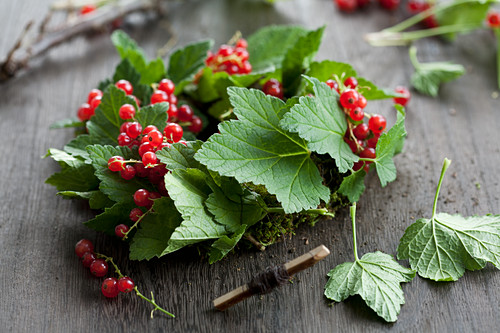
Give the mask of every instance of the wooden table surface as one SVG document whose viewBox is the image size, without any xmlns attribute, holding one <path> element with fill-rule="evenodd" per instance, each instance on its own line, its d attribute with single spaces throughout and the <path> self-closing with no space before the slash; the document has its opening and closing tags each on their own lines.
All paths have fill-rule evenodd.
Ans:
<svg viewBox="0 0 500 333">
<path fill-rule="evenodd" d="M 294 332 L 377 331 L 486 332 L 498 331 L 500 324 L 500 273 L 491 265 L 478 272 L 468 272 L 456 283 L 434 283 L 416 276 L 413 282 L 403 285 L 406 301 L 395 324 L 386 324 L 358 296 L 333 306 L 323 296 L 326 274 L 333 266 L 353 259 L 350 221 L 346 208 L 335 219 L 299 229 L 296 236 L 269 247 L 265 252 L 249 251 L 233 255 L 212 266 L 186 251 L 149 262 L 132 262 L 127 259 L 128 248 L 119 241 L 88 229 L 81 224 L 94 214 L 84 202 L 63 200 L 44 180 L 59 168 L 53 161 L 41 158 L 49 147 L 61 148 L 73 135 L 71 130 L 49 130 L 49 125 L 57 120 L 73 116 L 89 90 L 101 79 L 111 75 L 119 59 L 107 36 L 97 36 L 89 40 L 79 39 L 53 50 L 41 61 L 34 62 L 30 71 L 0 86 L 0 131 L 3 135 L 0 202 L 0 332 L 155 332 Z M 416 218 L 430 215 L 435 188 L 444 156 L 454 160 L 444 182 L 438 209 L 451 213 L 460 212 L 466 215 L 499 213 L 500 191 L 500 115 L 499 100 L 492 95 L 496 88 L 494 38 L 489 33 L 481 32 L 459 38 L 457 43 L 447 44 L 435 39 L 417 42 L 421 60 L 451 60 L 466 65 L 467 75 L 444 86 L 438 98 L 430 98 L 414 93 L 407 114 L 408 138 L 404 153 L 396 158 L 398 179 L 382 190 L 374 174 L 368 176 L 367 188 L 358 205 L 358 241 L 361 254 L 378 250 L 395 255 L 398 242 L 405 229 Z M 330 0 L 281 1 L 273 6 L 254 0 L 181 1 L 171 5 L 166 19 L 127 30 L 151 56 L 169 40 L 168 24 L 178 36 L 178 45 L 205 38 L 214 38 L 217 45 L 227 41 L 237 29 L 246 35 L 267 24 L 301 24 L 313 29 L 326 23 L 325 37 L 317 58 L 349 62 L 364 76 L 383 86 L 408 85 L 412 70 L 406 48 L 372 48 L 363 41 L 363 34 L 394 24 L 404 16 L 404 12 L 388 13 L 377 8 L 350 15 L 339 13 Z M 212 300 L 249 279 L 256 272 L 304 253 L 322 243 L 331 249 L 332 254 L 313 268 L 298 274 L 294 282 L 264 297 L 254 297 L 221 314 L 212 308 Z M 100 294 L 100 280 L 92 277 L 73 253 L 74 245 L 81 238 L 93 239 L 98 250 L 116 258 L 123 271 L 133 277 L 143 291 L 154 290 L 158 303 L 177 315 L 176 320 L 157 314 L 154 320 L 149 319 L 150 305 L 129 294 L 109 301 Z M 42 18 L 51 0 L 2 1 L 0 5 L 0 56 L 4 56 L 28 20 Z M 394 116 L 388 103 L 373 103 L 372 110 Z"/>
</svg>

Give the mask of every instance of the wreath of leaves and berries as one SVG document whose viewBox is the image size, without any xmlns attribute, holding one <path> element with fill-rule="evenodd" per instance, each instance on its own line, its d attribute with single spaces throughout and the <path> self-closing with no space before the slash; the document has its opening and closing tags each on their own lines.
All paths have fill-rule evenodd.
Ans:
<svg viewBox="0 0 500 333">
<path fill-rule="evenodd" d="M 368 101 L 377 99 L 394 98 L 404 105 L 410 96 L 377 87 L 357 74 L 350 65 L 332 61 L 315 62 L 313 58 L 319 48 L 324 28 L 310 31 L 294 26 L 275 26 L 262 29 L 246 39 L 238 38 L 211 54 L 212 40 L 190 44 L 173 52 L 166 68 L 162 59 L 148 61 L 143 51 L 122 31 L 114 32 L 112 39 L 122 59 L 111 78 L 103 81 L 89 93 L 87 101 L 77 111 L 78 118 L 54 123 L 53 128 L 76 127 L 81 132 L 62 149 L 49 148 L 48 155 L 61 165 L 61 171 L 46 179 L 65 198 L 88 199 L 90 208 L 103 211 L 85 224 L 89 227 L 130 241 L 130 258 L 139 260 L 162 256 L 193 244 L 207 244 L 210 263 L 221 260 L 243 237 L 264 244 L 273 243 L 277 238 L 269 235 L 273 229 L 280 233 L 293 231 L 294 221 L 314 221 L 323 215 L 332 215 L 337 208 L 358 200 L 364 189 L 364 179 L 370 168 L 375 169 L 383 187 L 397 177 L 393 156 L 401 151 L 405 135 L 403 106 L 397 105 L 398 118 L 394 126 L 387 130 L 384 116 L 369 113 Z"/>
</svg>

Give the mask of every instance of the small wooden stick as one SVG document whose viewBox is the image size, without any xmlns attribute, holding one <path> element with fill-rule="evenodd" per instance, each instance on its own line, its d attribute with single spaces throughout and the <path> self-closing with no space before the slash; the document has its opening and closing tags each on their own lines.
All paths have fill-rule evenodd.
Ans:
<svg viewBox="0 0 500 333">
<path fill-rule="evenodd" d="M 330 250 L 323 245 L 320 245 L 307 253 L 284 264 L 284 266 L 289 276 L 293 275 L 312 266 L 330 254 Z M 229 292 L 224 295 L 219 297 L 213 301 L 214 307 L 221 311 L 222 311 L 246 299 L 255 294 L 250 288 L 248 283 Z"/>
</svg>

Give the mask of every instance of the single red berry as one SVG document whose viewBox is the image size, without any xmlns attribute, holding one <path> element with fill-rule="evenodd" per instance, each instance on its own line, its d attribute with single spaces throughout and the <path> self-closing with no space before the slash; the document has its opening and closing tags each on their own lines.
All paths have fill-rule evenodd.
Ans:
<svg viewBox="0 0 500 333">
<path fill-rule="evenodd" d="M 407 4 L 407 8 L 409 13 L 412 14 L 416 14 L 421 12 L 426 9 L 425 8 L 426 1 L 424 0 L 409 0 Z"/>
<path fill-rule="evenodd" d="M 126 133 L 131 139 L 135 139 L 136 138 L 140 135 L 142 131 L 142 127 L 140 123 L 136 122 L 130 122 L 126 129 Z"/>
<path fill-rule="evenodd" d="M 168 116 L 168 122 L 178 122 L 178 109 L 176 105 L 174 104 L 170 104 L 169 107 L 168 112 L 167 110 Z"/>
<path fill-rule="evenodd" d="M 93 98 L 90 103 L 90 107 L 94 110 L 99 106 L 102 100 L 102 96 L 97 96 Z"/>
<path fill-rule="evenodd" d="M 163 164 L 159 164 L 154 167 L 150 169 L 150 174 L 149 172 L 148 178 L 152 183 L 156 184 L 163 180 L 165 175 L 168 171 L 166 168 L 167 167 Z"/>
<path fill-rule="evenodd" d="M 351 76 L 351 77 L 346 78 L 344 82 L 344 85 L 348 88 L 354 89 L 358 86 L 358 82 L 356 78 Z"/>
<path fill-rule="evenodd" d="M 371 0 L 359 0 L 355 1 L 357 2 L 357 7 L 359 8 L 363 8 L 367 6 L 371 3 Z"/>
<path fill-rule="evenodd" d="M 226 45 L 221 45 L 218 51 L 218 54 L 224 57 L 226 57 L 232 54 L 233 54 L 234 50 L 232 46 Z"/>
<path fill-rule="evenodd" d="M 333 89 L 337 91 L 338 93 L 339 91 L 339 85 L 337 81 L 330 79 L 326 81 L 326 83 L 333 91 Z"/>
<path fill-rule="evenodd" d="M 136 163 L 134 166 L 134 167 L 136 171 L 136 175 L 139 177 L 143 178 L 148 176 L 149 174 L 149 169 L 145 168 L 145 166 L 141 163 Z"/>
<path fill-rule="evenodd" d="M 133 87 L 131 83 L 128 81 L 123 79 L 118 81 L 115 84 L 116 87 L 124 91 L 127 95 L 131 95 L 133 92 Z"/>
<path fill-rule="evenodd" d="M 80 258 L 87 252 L 93 252 L 94 250 L 94 246 L 92 242 L 90 240 L 86 239 L 81 239 L 83 240 L 78 241 L 75 246 L 75 251 L 76 255 Z"/>
<path fill-rule="evenodd" d="M 155 151 L 155 147 L 147 141 L 143 143 L 139 146 L 138 152 L 141 157 L 147 152 L 153 152 Z"/>
<path fill-rule="evenodd" d="M 203 123 L 201 118 L 197 116 L 193 116 L 192 120 L 191 121 L 191 125 L 189 125 L 188 130 L 195 134 L 200 133 L 203 127 Z"/>
<path fill-rule="evenodd" d="M 125 166 L 124 162 L 124 158 L 121 156 L 112 156 L 108 161 L 108 167 L 111 171 L 115 172 L 123 170 Z"/>
<path fill-rule="evenodd" d="M 394 101 L 394 103 L 399 104 L 403 106 L 407 106 L 406 105 L 409 101 L 411 97 L 410 91 L 406 87 L 402 86 L 399 86 L 395 88 L 395 92 L 396 92 L 402 95 L 402 97 L 397 97 L 393 99 Z"/>
<path fill-rule="evenodd" d="M 236 56 L 240 59 L 241 63 L 249 59 L 249 53 L 246 48 L 237 47 L 235 51 Z"/>
<path fill-rule="evenodd" d="M 163 142 L 158 146 L 156 151 L 159 151 L 163 149 L 164 148 L 171 148 L 171 144 L 167 142 Z"/>
<path fill-rule="evenodd" d="M 129 216 L 132 222 L 137 222 L 139 219 L 143 214 L 142 210 L 139 208 L 133 208 L 130 213 Z"/>
<path fill-rule="evenodd" d="M 487 25 L 491 28 L 499 28 L 500 26 L 500 13 L 495 11 L 492 11 L 487 14 Z"/>
<path fill-rule="evenodd" d="M 119 145 L 122 146 L 128 146 L 132 141 L 132 139 L 125 133 L 120 133 L 117 139 Z"/>
<path fill-rule="evenodd" d="M 241 66 L 240 69 L 240 74 L 248 74 L 252 72 L 252 66 L 249 61 L 245 60 L 246 61 L 243 61 Z"/>
<path fill-rule="evenodd" d="M 79 108 L 77 112 L 77 115 L 80 120 L 81 121 L 85 121 L 90 119 L 94 114 L 94 110 L 89 104 L 85 103 L 83 103 Z"/>
<path fill-rule="evenodd" d="M 164 129 L 163 133 L 168 143 L 173 143 L 177 142 L 182 139 L 183 134 L 183 130 L 181 126 L 175 123 L 169 123 Z"/>
<path fill-rule="evenodd" d="M 91 264 L 95 259 L 96 261 L 96 255 L 92 252 L 86 252 L 82 257 L 82 263 L 84 267 L 89 268 Z"/>
<path fill-rule="evenodd" d="M 136 205 L 141 207 L 145 207 L 149 205 L 149 191 L 145 189 L 138 189 L 134 194 L 133 198 Z"/>
<path fill-rule="evenodd" d="M 108 271 L 108 265 L 106 261 L 102 259 L 97 259 L 93 261 L 90 266 L 90 270 L 93 275 L 97 277 L 102 277 L 106 275 Z"/>
<path fill-rule="evenodd" d="M 376 146 L 380 137 L 378 133 L 371 138 L 367 140 L 367 147 L 372 148 L 376 148 Z"/>
<path fill-rule="evenodd" d="M 130 228 L 126 225 L 124 224 L 120 224 L 115 227 L 115 235 L 118 237 L 123 238 L 127 232 L 128 232 Z"/>
<path fill-rule="evenodd" d="M 133 166 L 129 165 L 125 165 L 123 170 L 121 170 L 120 174 L 122 178 L 126 180 L 130 180 L 134 178 L 136 174 L 136 170 Z"/>
<path fill-rule="evenodd" d="M 356 142 L 350 139 L 346 138 L 344 138 L 344 141 L 348 144 L 350 148 L 353 153 L 357 154 L 358 150 L 358 145 L 360 146 L 362 145 L 362 141 L 360 140 L 358 140 L 357 144 Z"/>
<path fill-rule="evenodd" d="M 147 151 L 149 152 L 145 152 L 142 157 L 142 161 L 146 168 L 150 168 L 154 167 L 157 163 L 157 157 L 155 153 L 153 152 Z"/>
<path fill-rule="evenodd" d="M 170 104 L 177 105 L 178 103 L 178 99 L 176 95 L 172 94 L 171 93 L 168 97 L 168 101 Z"/>
<path fill-rule="evenodd" d="M 367 124 L 366 123 L 362 123 L 358 125 L 353 129 L 353 133 L 356 138 L 360 140 L 363 140 L 368 136 L 369 132 L 369 128 Z"/>
<path fill-rule="evenodd" d="M 355 162 L 353 166 L 353 170 L 356 171 L 360 170 L 365 164 L 363 161 L 357 161 L 359 162 Z"/>
<path fill-rule="evenodd" d="M 393 10 L 397 9 L 400 3 L 400 0 L 379 0 L 379 3 L 382 8 L 389 10 Z"/>
<path fill-rule="evenodd" d="M 386 118 L 381 115 L 375 114 L 371 116 L 371 117 L 368 124 L 371 131 L 376 134 L 381 133 L 386 127 Z"/>
<path fill-rule="evenodd" d="M 118 282 L 116 278 L 112 277 L 105 279 L 102 284 L 101 289 L 103 295 L 108 298 L 112 298 L 117 297 L 119 293 Z"/>
<path fill-rule="evenodd" d="M 237 48 L 244 48 L 244 49 L 248 48 L 248 43 L 245 39 L 241 38 L 237 41 L 237 42 L 235 46 Z"/>
<path fill-rule="evenodd" d="M 156 90 L 151 96 L 151 104 L 154 104 L 164 102 L 168 102 L 168 96 L 164 91 L 160 90 Z"/>
<path fill-rule="evenodd" d="M 128 128 L 128 125 L 129 127 L 131 123 L 129 122 L 124 122 L 120 127 L 120 133 L 126 133 Z"/>
<path fill-rule="evenodd" d="M 353 109 L 357 107 L 357 105 L 359 98 L 359 94 L 356 90 L 352 89 L 345 89 L 340 96 L 340 102 L 343 107 L 347 109 Z"/>
<path fill-rule="evenodd" d="M 119 116 L 120 118 L 125 120 L 132 119 L 135 115 L 136 111 L 134 106 L 130 104 L 125 104 L 121 106 L 119 110 Z"/>
<path fill-rule="evenodd" d="M 158 132 L 158 128 L 156 126 L 152 125 L 148 125 L 145 129 L 144 127 L 142 134 L 146 135 L 150 132 L 154 130 L 157 130 Z"/>
<path fill-rule="evenodd" d="M 351 12 L 355 10 L 357 7 L 357 1 L 355 0 L 334 0 L 339 10 L 347 12 Z"/>
<path fill-rule="evenodd" d="M 83 15 L 85 15 L 93 12 L 98 8 L 94 5 L 90 4 L 86 5 L 85 5 L 80 8 L 80 14 Z"/>
<path fill-rule="evenodd" d="M 133 280 L 129 277 L 123 277 L 118 280 L 118 288 L 120 292 L 127 293 L 133 290 L 135 286 L 135 284 Z"/>
<path fill-rule="evenodd" d="M 362 109 L 364 109 L 367 105 L 367 99 L 361 94 L 359 94 L 359 96 L 357 106 L 361 108 Z"/>
<path fill-rule="evenodd" d="M 283 90 L 282 85 L 277 79 L 269 79 L 263 86 L 263 91 L 265 94 L 273 96 L 278 98 L 283 99 L 284 94 Z"/>
<path fill-rule="evenodd" d="M 189 122 L 192 120 L 194 113 L 190 106 L 186 104 L 183 105 L 178 108 L 178 117 L 179 121 L 184 122 Z"/>
<path fill-rule="evenodd" d="M 103 94 L 101 90 L 97 89 L 92 89 L 89 93 L 87 99 L 87 103 L 91 104 L 90 103 L 94 98 L 98 96 L 102 96 Z"/>
<path fill-rule="evenodd" d="M 366 148 L 360 152 L 359 156 L 362 158 L 376 159 L 376 152 L 374 148 L 366 147 L 368 148 Z M 372 162 L 367 162 L 367 164 L 371 163 Z"/>
<path fill-rule="evenodd" d="M 163 79 L 159 82 L 158 89 L 159 90 L 163 91 L 168 95 L 173 94 L 175 90 L 175 85 L 171 80 L 167 79 Z"/>
<path fill-rule="evenodd" d="M 156 130 L 151 130 L 147 135 L 147 142 L 148 142 L 154 147 L 156 147 L 160 145 L 163 141 L 163 136 L 160 131 Z"/>
<path fill-rule="evenodd" d="M 355 121 L 359 121 L 363 120 L 364 116 L 364 112 L 360 107 L 356 107 L 356 108 L 350 110 L 349 115 L 351 119 Z"/>
<path fill-rule="evenodd" d="M 439 23 L 435 15 L 431 15 L 422 20 L 422 22 L 425 27 L 430 29 L 439 27 Z M 429 6 L 426 9 L 431 7 Z"/>
</svg>

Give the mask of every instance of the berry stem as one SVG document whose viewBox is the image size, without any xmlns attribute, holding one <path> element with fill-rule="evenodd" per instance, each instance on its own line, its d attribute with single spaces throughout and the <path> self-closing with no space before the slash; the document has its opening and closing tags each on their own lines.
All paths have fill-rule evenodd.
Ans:
<svg viewBox="0 0 500 333">
<path fill-rule="evenodd" d="M 136 229 L 138 225 L 146 215 L 148 215 L 153 209 L 153 207 L 151 207 L 142 215 L 138 218 L 138 219 L 130 228 L 126 233 L 124 233 L 122 240 L 126 240 L 128 236 L 128 235 L 135 227 Z"/>
<path fill-rule="evenodd" d="M 351 205 L 350 209 L 350 213 L 352 222 L 352 226 L 353 246 L 353 250 L 354 256 L 356 261 L 359 261 L 357 250 L 356 230 L 355 213 L 356 215 L 356 202 L 355 202 Z"/>
<path fill-rule="evenodd" d="M 376 159 L 370 158 L 359 158 L 359 161 L 371 162 L 373 163 L 377 161 Z"/>
<path fill-rule="evenodd" d="M 312 214 L 316 214 L 326 216 L 335 217 L 335 215 L 327 210 L 326 208 L 320 208 L 318 209 L 310 209 L 302 211 L 301 213 Z M 280 207 L 269 207 L 264 209 L 269 213 L 274 213 L 285 214 L 284 208 Z"/>
<path fill-rule="evenodd" d="M 433 220 L 436 214 L 437 203 L 439 195 L 440 190 L 444 176 L 446 171 L 450 165 L 452 161 L 446 158 L 445 158 L 443 162 L 443 164 L 440 177 L 436 191 L 435 197 L 434 199 L 432 215 L 432 218 Z"/>
</svg>

